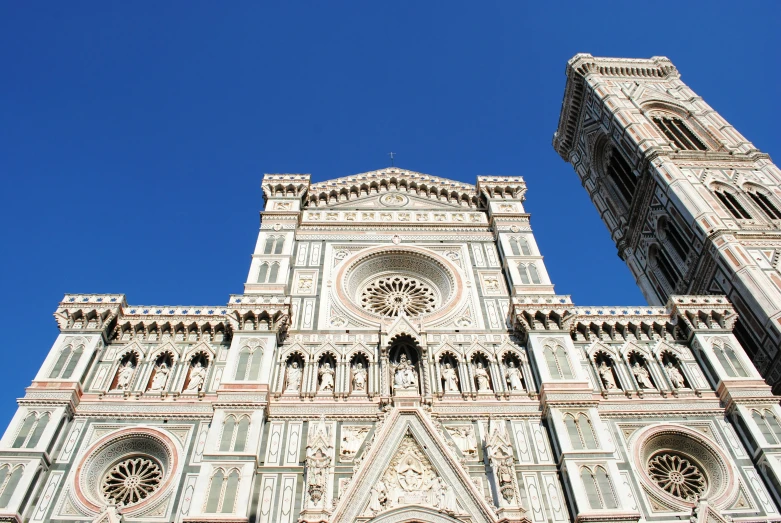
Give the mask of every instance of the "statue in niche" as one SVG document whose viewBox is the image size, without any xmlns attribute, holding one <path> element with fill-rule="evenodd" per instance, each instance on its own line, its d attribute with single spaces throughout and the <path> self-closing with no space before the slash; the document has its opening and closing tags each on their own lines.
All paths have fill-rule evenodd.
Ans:
<svg viewBox="0 0 781 523">
<path fill-rule="evenodd" d="M 202 390 L 205 380 L 207 369 L 198 361 L 193 365 L 191 369 L 189 382 L 184 392 L 198 392 Z"/>
<path fill-rule="evenodd" d="M 675 389 L 686 388 L 685 380 L 679 368 L 670 361 L 669 360 L 664 367 L 670 380 L 672 384 Z"/>
<path fill-rule="evenodd" d="M 510 390 L 515 391 L 522 391 L 523 390 L 522 376 L 520 368 L 516 366 L 514 361 L 510 360 L 507 364 L 507 368 L 505 371 L 505 376 L 509 386 Z"/>
<path fill-rule="evenodd" d="M 478 389 L 478 392 L 489 392 L 491 391 L 489 374 L 486 368 L 481 361 L 477 361 L 475 371 L 474 371 Z"/>
<path fill-rule="evenodd" d="M 319 370 L 320 382 L 320 386 L 319 390 L 323 392 L 332 392 L 334 389 L 334 377 L 335 373 L 330 364 L 327 360 Z"/>
<path fill-rule="evenodd" d="M 444 389 L 446 393 L 455 392 L 459 392 L 459 382 L 456 369 L 452 366 L 450 362 L 445 362 L 441 371 L 444 382 Z"/>
<path fill-rule="evenodd" d="M 656 389 L 652 382 L 650 376 L 648 369 L 637 361 L 631 366 L 632 372 L 637 382 L 639 387 L 643 389 Z"/>
<path fill-rule="evenodd" d="M 165 362 L 160 363 L 157 367 L 149 390 L 155 392 L 163 391 L 167 383 L 170 374 L 170 370 Z"/>
<path fill-rule="evenodd" d="M 301 382 L 302 372 L 299 366 L 297 361 L 293 361 L 290 365 L 287 370 L 287 386 L 284 392 L 298 392 L 300 387 Z"/>
<path fill-rule="evenodd" d="M 353 366 L 352 370 L 353 376 L 352 383 L 353 391 L 357 391 L 361 392 L 366 390 L 367 376 L 367 372 L 363 365 L 363 363 L 359 361 Z"/>
<path fill-rule="evenodd" d="M 462 453 L 467 456 L 474 456 L 477 454 L 476 441 L 474 435 L 473 428 L 470 426 L 456 426 L 447 428 Z"/>
<path fill-rule="evenodd" d="M 599 375 L 603 385 L 607 390 L 612 390 L 617 388 L 617 387 L 613 373 L 612 368 L 606 364 L 605 360 L 602 360 L 600 364 L 597 369 Z"/>
<path fill-rule="evenodd" d="M 415 388 L 418 386 L 417 373 L 413 364 L 408 359 L 406 354 L 402 353 L 399 359 L 399 363 L 395 366 L 394 381 L 394 390 L 403 390 Z"/>
<path fill-rule="evenodd" d="M 134 373 L 135 368 L 133 365 L 132 361 L 128 360 L 124 365 L 120 366 L 118 373 L 117 383 L 116 388 L 118 390 L 123 390 L 123 391 L 128 389 Z"/>
<path fill-rule="evenodd" d="M 496 476 L 499 483 L 499 488 L 503 496 L 508 502 L 512 502 L 514 495 L 514 490 L 512 478 L 514 474 L 514 465 L 512 457 L 511 456 L 498 460 L 495 462 L 496 468 Z"/>
<path fill-rule="evenodd" d="M 319 503 L 323 497 L 326 487 L 326 478 L 328 469 L 331 463 L 331 457 L 323 453 L 322 449 L 318 449 L 313 454 L 307 457 L 308 492 L 311 500 L 315 505 Z"/>
</svg>

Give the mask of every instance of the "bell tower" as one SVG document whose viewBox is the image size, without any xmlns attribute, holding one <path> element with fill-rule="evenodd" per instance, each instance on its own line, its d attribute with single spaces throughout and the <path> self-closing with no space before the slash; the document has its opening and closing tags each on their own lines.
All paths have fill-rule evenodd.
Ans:
<svg viewBox="0 0 781 523">
<path fill-rule="evenodd" d="M 727 294 L 740 316 L 734 332 L 758 368 L 777 393 L 781 388 L 781 274 L 778 267 L 781 254 L 781 173 L 776 165 L 682 82 L 678 71 L 668 58 L 634 59 L 600 58 L 580 53 L 567 62 L 564 100 L 553 146 L 564 160 L 571 163 L 614 239 L 620 257 L 627 263 L 647 300 L 653 305 L 664 304 L 672 294 Z"/>
</svg>

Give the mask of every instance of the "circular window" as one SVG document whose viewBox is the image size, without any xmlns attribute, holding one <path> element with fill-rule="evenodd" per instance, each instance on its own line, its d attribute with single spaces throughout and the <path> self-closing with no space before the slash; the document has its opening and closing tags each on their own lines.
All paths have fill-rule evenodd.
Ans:
<svg viewBox="0 0 781 523">
<path fill-rule="evenodd" d="M 367 319 L 391 318 L 403 315 L 411 317 L 425 317 L 427 321 L 440 317 L 450 312 L 463 295 L 464 282 L 451 262 L 419 248 L 404 246 L 388 246 L 368 250 L 358 255 L 350 264 L 343 267 L 338 272 L 336 290 L 342 302 L 358 315 Z"/>
<path fill-rule="evenodd" d="M 716 506 L 730 500 L 736 492 L 736 482 L 728 458 L 720 448 L 701 434 L 689 428 L 675 425 L 658 425 L 639 431 L 632 446 L 634 462 L 648 488 L 661 497 L 692 507 L 697 499 L 706 497 Z"/>
<path fill-rule="evenodd" d="M 372 312 L 385 316 L 397 316 L 403 313 L 409 316 L 417 316 L 432 312 L 437 303 L 437 297 L 431 286 L 414 277 L 396 276 L 384 276 L 373 281 L 366 285 L 361 293 L 360 302 L 362 307 Z"/>
<path fill-rule="evenodd" d="M 684 457 L 666 452 L 662 452 L 654 456 L 648 463 L 648 472 L 650 477 L 663 489 L 677 498 L 693 501 L 702 495 L 707 489 L 706 479 L 699 467 Z"/>
<path fill-rule="evenodd" d="M 175 474 L 178 463 L 176 445 L 168 436 L 154 429 L 148 428 L 135 428 L 121 431 L 107 436 L 96 443 L 88 450 L 78 468 L 76 482 L 76 492 L 80 501 L 93 510 L 99 510 L 108 503 L 138 509 L 153 503 L 171 482 Z"/>
<path fill-rule="evenodd" d="M 163 469 L 156 460 L 142 457 L 137 457 L 123 460 L 112 467 L 104 476 L 101 482 L 101 492 L 107 501 L 120 506 L 135 504 L 145 499 L 160 488 L 163 477 Z"/>
</svg>

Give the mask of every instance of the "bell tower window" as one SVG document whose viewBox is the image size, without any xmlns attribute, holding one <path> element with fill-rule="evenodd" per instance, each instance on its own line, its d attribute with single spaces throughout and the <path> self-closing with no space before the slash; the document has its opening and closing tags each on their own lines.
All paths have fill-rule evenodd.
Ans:
<svg viewBox="0 0 781 523">
<path fill-rule="evenodd" d="M 607 167 L 607 175 L 613 182 L 620 193 L 628 204 L 631 203 L 636 187 L 637 179 L 629 165 L 622 155 L 617 149 L 613 149 Z"/>
<path fill-rule="evenodd" d="M 723 191 L 715 191 L 715 195 L 726 208 L 734 218 L 741 219 L 751 219 L 751 216 L 740 203 L 735 195 L 731 193 Z"/>
<path fill-rule="evenodd" d="M 781 212 L 764 193 L 750 192 L 748 194 L 752 200 L 765 214 L 769 219 L 781 219 Z"/>
<path fill-rule="evenodd" d="M 704 151 L 708 149 L 704 144 L 686 125 L 681 119 L 673 117 L 654 116 L 652 119 L 657 128 L 680 150 L 694 150 Z"/>
</svg>

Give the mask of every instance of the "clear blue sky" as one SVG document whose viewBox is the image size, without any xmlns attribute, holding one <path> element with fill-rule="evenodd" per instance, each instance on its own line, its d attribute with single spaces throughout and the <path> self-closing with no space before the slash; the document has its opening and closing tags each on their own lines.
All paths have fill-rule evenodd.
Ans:
<svg viewBox="0 0 781 523">
<path fill-rule="evenodd" d="M 4 388 L 0 389 L 0 425 L 4 426 L 58 334 L 52 314 L 64 293 L 125 293 L 131 304 L 223 304 L 230 293 L 241 293 L 257 231 L 262 200 L 259 185 L 263 172 L 310 172 L 317 181 L 386 167 L 392 150 L 400 167 L 473 183 L 478 174 L 523 175 L 528 185 L 527 209 L 557 292 L 572 295 L 578 305 L 645 303 L 573 171 L 551 148 L 563 94 L 565 61 L 580 51 L 603 56 L 670 57 L 688 84 L 762 150 L 780 157 L 778 140 L 781 31 L 779 2 L 431 2 L 204 2 L 7 2 L 0 4 L 1 115 L 0 138 L 0 214 L 4 249 L 0 262 L 0 311 L 5 322 L 3 345 Z"/>
</svg>

